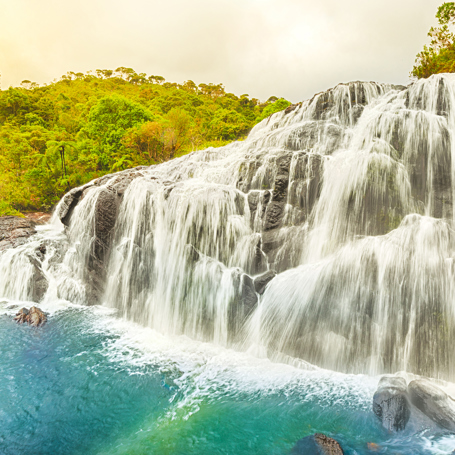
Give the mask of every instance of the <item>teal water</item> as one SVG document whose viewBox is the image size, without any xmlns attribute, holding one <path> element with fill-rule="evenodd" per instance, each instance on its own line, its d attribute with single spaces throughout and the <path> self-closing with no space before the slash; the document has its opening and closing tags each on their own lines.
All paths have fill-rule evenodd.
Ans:
<svg viewBox="0 0 455 455">
<path fill-rule="evenodd" d="M 39 329 L 16 325 L 12 320 L 13 309 L 5 301 L 0 319 L 0 455 L 59 455 L 208 454 L 288 454 L 297 440 L 316 431 L 337 438 L 347 454 L 387 453 L 392 454 L 448 454 L 455 448 L 455 438 L 414 418 L 405 432 L 397 436 L 387 434 L 377 423 L 371 411 L 371 400 L 379 378 L 346 375 L 320 370 L 310 371 L 273 363 L 267 360 L 181 337 L 167 338 L 151 330 L 120 321 L 100 308 L 69 307 L 52 313 L 46 326 Z"/>
</svg>

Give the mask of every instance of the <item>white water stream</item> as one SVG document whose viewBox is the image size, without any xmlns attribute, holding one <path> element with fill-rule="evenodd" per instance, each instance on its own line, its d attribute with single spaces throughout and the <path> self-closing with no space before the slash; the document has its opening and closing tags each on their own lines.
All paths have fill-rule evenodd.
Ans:
<svg viewBox="0 0 455 455">
<path fill-rule="evenodd" d="M 97 199 L 102 192 L 111 190 L 119 175 L 87 190 L 72 213 L 66 234 L 40 232 L 37 240 L 0 256 L 0 296 L 27 300 L 33 272 L 24 261 L 43 241 L 49 245 L 42 267 L 50 284 L 44 300 L 64 299 L 77 303 L 91 303 L 88 282 L 102 281 L 104 305 L 118 309 L 123 316 L 164 333 L 179 334 L 287 361 L 298 359 L 336 371 L 374 374 L 402 371 L 455 380 L 455 365 L 452 348 L 455 339 L 453 202 L 454 198 L 455 128 L 455 75 L 439 75 L 417 82 L 406 89 L 372 83 L 342 84 L 303 103 L 288 113 L 280 112 L 256 125 L 247 139 L 221 148 L 199 151 L 157 166 L 134 171 L 137 175 L 123 195 L 105 260 L 103 277 L 94 277 L 92 264 L 96 238 Z M 278 272 L 254 307 L 247 307 L 241 297 L 246 273 L 253 277 L 271 268 Z"/>
</svg>

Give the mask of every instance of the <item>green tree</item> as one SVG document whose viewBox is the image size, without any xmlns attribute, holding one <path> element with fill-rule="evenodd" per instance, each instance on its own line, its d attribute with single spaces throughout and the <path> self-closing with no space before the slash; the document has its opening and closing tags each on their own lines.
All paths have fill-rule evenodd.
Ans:
<svg viewBox="0 0 455 455">
<path fill-rule="evenodd" d="M 244 136 L 262 115 L 266 116 L 288 105 L 286 101 L 273 97 L 262 103 L 246 94 L 239 96 L 225 91 L 223 84 L 197 84 L 190 79 L 182 84 L 166 82 L 162 76 L 149 76 L 126 67 L 120 67 L 116 70 L 102 69 L 87 73 L 69 72 L 53 83 L 42 86 L 24 79 L 20 87 L 0 91 L 0 213 L 15 213 L 19 210 L 49 210 L 67 190 L 110 172 L 135 166 L 158 163 L 189 152 L 198 148 L 217 147 Z"/>
<path fill-rule="evenodd" d="M 431 28 L 427 35 L 431 38 L 430 45 L 425 47 L 417 56 L 416 63 L 410 75 L 419 78 L 426 78 L 434 74 L 447 72 L 450 73 L 455 72 L 455 35 L 451 32 L 452 28 L 455 23 L 455 2 L 446 2 L 439 7 L 436 16 L 438 20 L 439 26 Z"/>
<path fill-rule="evenodd" d="M 102 98 L 90 111 L 86 130 L 91 138 L 97 143 L 100 157 L 99 164 L 102 168 L 107 169 L 113 158 L 117 158 L 122 148 L 122 139 L 128 129 L 139 125 L 148 121 L 152 120 L 152 115 L 145 107 L 122 96 L 113 93 L 113 95 Z"/>
<path fill-rule="evenodd" d="M 283 110 L 292 104 L 290 102 L 282 98 L 278 99 L 271 104 L 267 105 L 260 115 L 257 119 L 258 122 L 266 118 L 275 113 Z M 271 98 L 275 98 L 277 97 L 273 97 Z"/>
</svg>

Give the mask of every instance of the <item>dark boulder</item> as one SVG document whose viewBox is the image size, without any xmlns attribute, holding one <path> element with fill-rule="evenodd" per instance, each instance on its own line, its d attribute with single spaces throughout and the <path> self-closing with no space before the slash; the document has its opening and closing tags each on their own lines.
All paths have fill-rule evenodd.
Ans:
<svg viewBox="0 0 455 455">
<path fill-rule="evenodd" d="M 32 235 L 36 233 L 35 224 L 33 221 L 23 218 L 15 216 L 4 216 L 0 218 L 0 252 L 9 248 L 13 248 L 21 245 L 27 242 L 28 238 Z"/>
<path fill-rule="evenodd" d="M 262 251 L 269 256 L 271 252 L 280 248 L 283 244 L 283 240 L 280 234 L 280 229 L 277 229 L 268 231 L 262 233 Z"/>
<path fill-rule="evenodd" d="M 33 306 L 28 310 L 25 308 L 20 309 L 16 315 L 14 319 L 17 323 L 21 324 L 26 323 L 32 326 L 38 327 L 42 325 L 47 322 L 47 317 L 44 312 L 37 307 Z"/>
<path fill-rule="evenodd" d="M 109 250 L 111 241 L 111 234 L 117 218 L 118 208 L 120 204 L 120 198 L 117 193 L 110 189 L 104 189 L 99 195 L 96 202 L 95 209 L 95 247 L 94 249 L 95 257 L 102 262 L 105 258 Z"/>
<path fill-rule="evenodd" d="M 270 201 L 271 197 L 271 193 L 269 190 L 261 191 L 257 190 L 253 190 L 248 193 L 248 197 L 247 199 L 249 207 L 251 218 L 251 227 L 254 228 L 254 222 L 256 215 L 258 215 L 259 220 L 260 219 L 263 221 L 267 206 Z M 259 205 L 261 208 L 260 212 L 257 214 L 257 210 Z"/>
<path fill-rule="evenodd" d="M 263 294 L 268 283 L 277 275 L 276 271 L 272 270 L 270 270 L 259 276 L 254 279 L 254 287 L 257 293 L 259 294 Z"/>
<path fill-rule="evenodd" d="M 281 226 L 282 219 L 284 212 L 285 203 L 283 202 L 272 201 L 267 207 L 266 216 L 264 230 L 267 231 L 274 229 Z"/>
<path fill-rule="evenodd" d="M 266 254 L 262 250 L 262 239 L 260 236 L 255 247 L 253 260 L 250 269 L 246 271 L 252 275 L 256 275 L 262 273 L 268 269 L 267 261 L 268 263 Z"/>
<path fill-rule="evenodd" d="M 433 421 L 442 427 L 452 432 L 455 432 L 455 404 L 452 398 L 447 395 L 444 391 L 426 379 L 419 379 L 411 382 L 408 387 L 411 403 L 419 409 L 419 410 Z"/>
<path fill-rule="evenodd" d="M 285 202 L 287 194 L 289 182 L 289 175 L 283 174 L 279 174 L 275 179 L 273 193 L 273 201 L 280 202 Z"/>
<path fill-rule="evenodd" d="M 33 276 L 31 286 L 31 299 L 35 302 L 40 302 L 43 298 L 47 291 L 49 284 L 47 279 L 40 265 L 37 264 L 38 261 L 32 261 L 33 269 Z"/>
<path fill-rule="evenodd" d="M 254 284 L 252 278 L 245 274 L 239 274 L 236 279 L 238 283 L 234 284 L 236 291 L 235 295 L 229 306 L 228 315 L 228 328 L 231 341 L 236 340 L 240 334 L 243 327 L 246 321 L 256 308 L 258 303 L 258 297 L 255 291 Z"/>
<path fill-rule="evenodd" d="M 85 190 L 93 186 L 94 185 L 93 181 L 81 187 L 75 188 L 66 193 L 59 204 L 56 212 L 58 217 L 65 226 L 69 226 L 72 213 L 79 202 L 82 195 Z"/>
<path fill-rule="evenodd" d="M 258 299 L 253 281 L 251 277 L 243 273 L 241 280 L 241 304 L 244 310 L 244 316 L 247 317 L 253 312 L 257 305 Z"/>
<path fill-rule="evenodd" d="M 335 440 L 320 433 L 316 433 L 316 434 L 303 438 L 298 441 L 293 448 L 291 452 L 292 455 L 343 455 L 344 453 L 339 443 Z"/>
<path fill-rule="evenodd" d="M 383 376 L 379 382 L 378 388 L 373 397 L 373 411 L 381 422 L 384 428 L 390 431 L 399 431 L 404 430 L 407 423 L 410 417 L 410 408 L 408 399 L 406 382 L 402 377 L 388 376 Z"/>
</svg>

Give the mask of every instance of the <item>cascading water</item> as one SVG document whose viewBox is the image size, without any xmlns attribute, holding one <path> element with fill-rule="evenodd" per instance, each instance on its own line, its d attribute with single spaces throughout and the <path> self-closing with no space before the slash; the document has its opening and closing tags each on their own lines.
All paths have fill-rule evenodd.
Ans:
<svg viewBox="0 0 455 455">
<path fill-rule="evenodd" d="M 258 123 L 246 140 L 217 149 L 207 149 L 155 166 L 131 170 L 105 177 L 67 194 L 55 212 L 67 227 L 69 247 L 44 267 L 50 283 L 48 294 L 79 303 L 101 303 L 119 310 L 121 315 L 165 333 L 180 334 L 251 352 L 266 352 L 270 358 L 290 361 L 295 358 L 336 371 L 375 374 L 404 370 L 455 381 L 455 364 L 450 347 L 455 339 L 453 210 L 455 151 L 455 75 L 437 75 L 405 87 L 357 82 L 338 86 Z M 0 287 L 5 295 L 18 294 L 32 274 L 22 267 L 24 276 L 16 278 L 10 252 L 2 255 Z M 260 296 L 255 290 L 252 278 L 271 269 L 279 272 Z"/>
</svg>

